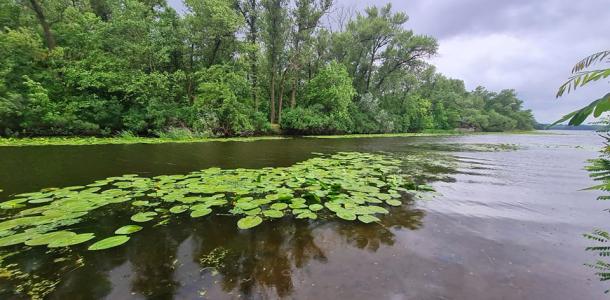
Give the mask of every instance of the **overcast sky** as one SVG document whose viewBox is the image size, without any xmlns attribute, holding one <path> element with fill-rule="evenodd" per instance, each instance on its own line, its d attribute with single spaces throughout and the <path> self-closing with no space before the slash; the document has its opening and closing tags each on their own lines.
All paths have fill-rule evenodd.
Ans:
<svg viewBox="0 0 610 300">
<path fill-rule="evenodd" d="M 610 0 L 414 0 L 335 0 L 338 5 L 361 8 L 371 5 L 383 5 L 391 1 L 394 9 L 406 12 L 411 17 L 406 27 L 418 33 L 437 37 L 440 46 L 438 55 L 431 60 L 440 72 L 448 76 L 464 80 L 469 90 L 481 85 L 491 90 L 515 89 L 527 108 L 532 109 L 538 122 L 550 122 L 602 96 L 608 89 L 608 80 L 599 82 L 560 99 L 554 99 L 556 90 L 570 74 L 571 67 L 582 58 L 592 53 L 610 48 Z M 170 0 L 171 4 L 181 0 Z"/>
</svg>

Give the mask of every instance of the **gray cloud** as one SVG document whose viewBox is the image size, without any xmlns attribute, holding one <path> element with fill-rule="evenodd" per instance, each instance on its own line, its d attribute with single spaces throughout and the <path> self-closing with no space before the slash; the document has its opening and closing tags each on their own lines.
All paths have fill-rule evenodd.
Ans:
<svg viewBox="0 0 610 300">
<path fill-rule="evenodd" d="M 607 0 L 521 0 L 501 1 L 479 0 L 437 0 L 381 1 L 363 0 L 359 1 L 339 0 L 337 4 L 362 8 L 368 5 L 383 5 L 391 1 L 394 9 L 406 12 L 411 17 L 406 26 L 418 33 L 431 35 L 438 39 L 440 45 L 439 54 L 431 60 L 441 73 L 464 80 L 469 90 L 481 85 L 493 90 L 509 88 L 515 89 L 527 107 L 533 110 L 538 122 L 551 122 L 601 96 L 609 90 L 608 81 L 597 83 L 557 100 L 553 98 L 557 89 L 570 74 L 571 66 L 585 56 L 601 50 L 610 49 L 610 42 L 607 38 L 607 32 L 610 27 L 610 11 Z"/>
</svg>

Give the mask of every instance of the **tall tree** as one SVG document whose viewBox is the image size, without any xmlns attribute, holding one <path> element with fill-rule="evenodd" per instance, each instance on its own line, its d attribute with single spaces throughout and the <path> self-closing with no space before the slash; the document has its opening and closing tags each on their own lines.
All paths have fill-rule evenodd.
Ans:
<svg viewBox="0 0 610 300">
<path fill-rule="evenodd" d="M 286 38 L 288 23 L 287 10 L 288 0 L 263 0 L 262 5 L 264 9 L 264 30 L 265 48 L 270 80 L 269 85 L 269 118 L 271 123 L 276 122 L 276 83 L 280 67 L 282 57 L 285 53 Z"/>
<path fill-rule="evenodd" d="M 250 68 L 248 76 L 252 86 L 252 97 L 254 101 L 254 108 L 257 112 L 259 108 L 258 95 L 258 61 L 259 47 L 258 42 L 260 27 L 261 9 L 259 0 L 241 0 L 237 2 L 237 6 L 245 21 L 246 25 L 246 38 L 248 43 L 247 52 Z"/>
<path fill-rule="evenodd" d="M 297 86 L 300 79 L 300 70 L 306 62 L 310 61 L 313 48 L 313 40 L 315 31 L 319 24 L 321 19 L 324 15 L 332 7 L 333 0 L 296 0 L 293 12 L 295 23 L 292 30 L 292 51 L 290 59 L 290 67 L 292 75 L 290 103 L 290 107 L 293 108 L 296 106 L 296 98 Z"/>
<path fill-rule="evenodd" d="M 46 15 L 41 4 L 38 0 L 29 0 L 29 6 L 33 11 L 39 23 L 43 30 L 43 34 L 46 46 L 49 50 L 53 50 L 56 46 L 55 38 L 51 30 L 51 27 Z"/>
</svg>

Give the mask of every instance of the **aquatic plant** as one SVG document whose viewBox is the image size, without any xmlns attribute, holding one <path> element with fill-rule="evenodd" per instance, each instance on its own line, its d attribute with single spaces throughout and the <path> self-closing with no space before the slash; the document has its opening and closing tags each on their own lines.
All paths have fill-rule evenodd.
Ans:
<svg viewBox="0 0 610 300">
<path fill-rule="evenodd" d="M 130 215 L 130 221 L 145 224 L 153 221 L 157 224 L 164 224 L 182 215 L 198 219 L 215 213 L 238 216 L 237 226 L 241 229 L 250 229 L 266 221 L 291 216 L 297 219 L 339 218 L 344 220 L 371 223 L 380 221 L 375 215 L 389 213 L 383 206 L 402 206 L 402 193 L 411 190 L 430 191 L 430 186 L 416 184 L 408 177 L 401 173 L 402 160 L 387 155 L 344 152 L 331 155 L 320 155 L 289 167 L 277 168 L 223 170 L 219 168 L 211 168 L 182 175 L 166 175 L 149 178 L 131 174 L 99 180 L 87 185 L 45 189 L 38 192 L 20 194 L 9 200 L 0 203 L 0 208 L 11 214 L 0 223 L 0 247 L 23 245 L 31 246 L 65 247 L 84 243 L 99 237 L 95 243 L 89 246 L 88 250 L 103 250 L 122 245 L 130 239 L 129 235 L 143 229 L 138 225 L 126 225 L 116 229 L 113 236 L 108 237 L 108 233 L 78 233 L 69 229 L 85 221 L 94 221 L 101 211 L 126 211 Z"/>
</svg>

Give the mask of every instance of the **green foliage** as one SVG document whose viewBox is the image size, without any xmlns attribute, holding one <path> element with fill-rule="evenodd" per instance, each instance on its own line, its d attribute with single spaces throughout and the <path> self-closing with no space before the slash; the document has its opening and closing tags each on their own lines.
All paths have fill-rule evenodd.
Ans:
<svg viewBox="0 0 610 300">
<path fill-rule="evenodd" d="M 328 66 L 324 67 L 307 85 L 304 101 L 304 106 L 320 106 L 320 111 L 326 114 L 343 114 L 347 113 L 347 109 L 353 98 L 356 94 L 355 90 L 352 86 L 352 81 L 345 67 L 335 62 L 331 62 Z"/>
<path fill-rule="evenodd" d="M 330 0 L 307 1 L 267 0 L 260 1 L 186 0 L 186 13 L 180 15 L 164 1 L 89 1 L 69 3 L 58 0 L 31 0 L 43 9 L 43 18 L 27 5 L 11 0 L 0 3 L 0 83 L 0 135 L 12 137 L 50 136 L 109 136 L 129 132 L 132 136 L 155 136 L 170 140 L 177 140 L 217 136 L 247 136 L 280 131 L 270 123 L 278 122 L 286 133 L 307 134 L 414 132 L 429 129 L 448 129 L 466 126 L 481 130 L 530 129 L 533 117 L 518 106 L 506 111 L 489 107 L 481 96 L 464 90 L 463 83 L 440 76 L 423 60 L 437 53 L 438 44 L 433 37 L 417 34 L 406 28 L 408 17 L 405 13 L 393 11 L 391 5 L 368 8 L 345 21 L 345 26 L 332 32 L 322 27 L 325 15 L 333 12 Z M 579 85 L 603 78 L 605 73 L 589 73 L 585 80 L 575 79 Z M 582 68 L 608 57 L 602 53 L 582 62 Z"/>
<path fill-rule="evenodd" d="M 573 67 L 572 72 L 573 76 L 559 88 L 556 96 L 558 98 L 571 91 L 575 91 L 578 87 L 582 87 L 590 83 L 610 76 L 610 68 L 606 68 L 591 70 L 585 70 L 593 65 L 600 63 L 609 63 L 610 51 L 601 51 L 585 58 L 579 62 Z M 569 120 L 568 124 L 575 126 L 582 124 L 591 114 L 597 118 L 602 114 L 610 110 L 610 93 L 609 93 L 592 102 L 587 106 L 564 116 L 554 123 L 549 126 L 550 127 Z"/>
</svg>

